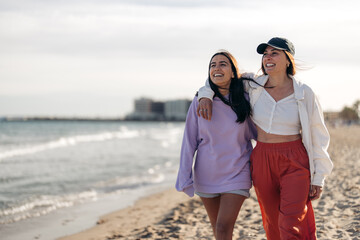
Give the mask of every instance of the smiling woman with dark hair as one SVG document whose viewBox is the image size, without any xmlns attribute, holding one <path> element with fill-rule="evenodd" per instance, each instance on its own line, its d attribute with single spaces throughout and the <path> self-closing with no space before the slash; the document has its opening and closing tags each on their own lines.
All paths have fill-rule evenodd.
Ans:
<svg viewBox="0 0 360 240">
<path fill-rule="evenodd" d="M 225 51 L 219 52 L 213 55 L 212 60 L 217 56 L 224 56 L 229 60 L 232 73 L 231 79 L 229 87 L 226 81 L 225 86 L 221 86 L 225 83 L 220 82 L 224 78 L 224 74 L 222 72 L 220 73 L 214 70 L 217 64 L 213 61 L 210 61 L 209 66 L 209 70 L 208 77 L 210 84 L 211 89 L 215 92 L 215 96 L 219 97 L 223 102 L 231 107 L 237 116 L 237 122 L 244 122 L 246 118 L 250 117 L 251 113 L 251 109 L 249 101 L 245 97 L 244 93 L 244 89 L 242 81 L 236 81 L 244 79 L 239 77 L 239 72 L 236 59 L 229 53 Z M 224 97 L 225 96 L 219 92 L 224 89 L 225 89 L 228 95 L 228 99 Z M 228 63 L 224 59 L 220 64 L 223 65 Z M 213 76 L 210 75 L 213 74 Z"/>
<path fill-rule="evenodd" d="M 196 112 L 198 105 L 197 95 L 193 101 L 188 112 L 181 151 L 180 165 L 176 185 L 176 190 L 185 192 L 189 196 L 199 195 L 204 205 L 210 220 L 214 235 L 218 239 L 232 239 L 233 228 L 242 204 L 249 195 L 249 189 L 251 188 L 250 167 L 249 159 L 252 149 L 250 140 L 256 137 L 256 130 L 249 117 L 251 113 L 247 95 L 244 91 L 235 58 L 230 53 L 223 51 L 214 54 L 210 60 L 208 74 L 212 88 L 216 94 L 213 107 L 216 112 L 211 122 L 199 117 Z M 194 155 L 196 159 L 193 167 Z"/>
<path fill-rule="evenodd" d="M 296 72 L 294 59 L 295 47 L 288 39 L 275 37 L 267 42 L 259 45 L 257 51 L 262 57 L 261 68 L 264 74 L 256 78 L 256 84 L 250 81 L 246 82 L 244 86 L 249 94 L 251 106 L 253 111 L 252 118 L 257 128 L 258 133 L 256 146 L 251 155 L 251 170 L 253 183 L 258 199 L 262 214 L 263 223 L 267 238 L 272 240 L 287 239 L 316 239 L 316 232 L 315 219 L 311 201 L 320 197 L 326 176 L 330 174 L 333 166 L 327 151 L 330 138 L 324 122 L 323 115 L 319 102 L 310 87 L 298 81 L 294 76 Z M 206 86 L 200 89 L 199 94 L 200 101 L 198 110 L 204 118 L 210 120 L 212 112 L 211 99 L 214 93 L 207 82 Z M 214 107 L 214 117 L 217 112 Z M 228 138 L 224 135 L 224 141 Z"/>
</svg>

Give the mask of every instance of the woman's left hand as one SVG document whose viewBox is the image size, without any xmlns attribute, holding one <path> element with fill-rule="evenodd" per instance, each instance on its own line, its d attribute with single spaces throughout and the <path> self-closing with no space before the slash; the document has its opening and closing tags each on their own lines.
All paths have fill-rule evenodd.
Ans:
<svg viewBox="0 0 360 240">
<path fill-rule="evenodd" d="M 315 200 L 320 198 L 322 191 L 322 187 L 320 186 L 312 185 L 310 186 L 310 190 L 309 194 L 310 200 Z"/>
</svg>

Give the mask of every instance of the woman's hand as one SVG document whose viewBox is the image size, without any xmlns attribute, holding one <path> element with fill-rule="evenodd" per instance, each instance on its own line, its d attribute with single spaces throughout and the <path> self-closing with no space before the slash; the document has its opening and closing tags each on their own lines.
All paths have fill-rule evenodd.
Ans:
<svg viewBox="0 0 360 240">
<path fill-rule="evenodd" d="M 198 117 L 202 116 L 203 118 L 207 120 L 211 120 L 212 114 L 212 101 L 209 99 L 205 98 L 201 98 L 199 102 L 199 104 L 197 108 L 197 113 Z"/>
<path fill-rule="evenodd" d="M 310 200 L 315 200 L 320 198 L 322 192 L 322 188 L 321 186 L 311 185 L 310 186 L 310 190 L 309 194 Z"/>
</svg>

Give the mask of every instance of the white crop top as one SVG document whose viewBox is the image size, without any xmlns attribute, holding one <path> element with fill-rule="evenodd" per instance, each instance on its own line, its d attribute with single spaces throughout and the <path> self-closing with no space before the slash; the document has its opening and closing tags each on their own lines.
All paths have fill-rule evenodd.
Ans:
<svg viewBox="0 0 360 240">
<path fill-rule="evenodd" d="M 270 94 L 264 89 L 253 107 L 253 111 L 252 118 L 255 124 L 267 133 L 275 134 L 280 135 L 292 135 L 299 134 L 301 127 L 300 120 L 297 103 L 293 93 L 292 94 L 276 102 Z"/>
</svg>

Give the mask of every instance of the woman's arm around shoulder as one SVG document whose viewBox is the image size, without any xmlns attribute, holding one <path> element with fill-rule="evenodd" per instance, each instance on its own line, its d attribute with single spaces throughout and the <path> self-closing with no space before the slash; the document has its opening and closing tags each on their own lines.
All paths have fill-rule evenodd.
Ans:
<svg viewBox="0 0 360 240">
<path fill-rule="evenodd" d="M 198 100 L 199 102 L 202 98 L 206 98 L 211 100 L 211 102 L 215 94 L 213 90 L 212 90 L 210 86 L 209 79 L 206 79 L 205 84 L 204 86 L 199 89 L 198 94 Z"/>
<path fill-rule="evenodd" d="M 198 98 L 199 104 L 197 108 L 197 113 L 198 117 L 202 117 L 207 120 L 211 120 L 212 114 L 212 100 L 215 94 L 213 90 L 212 90 L 210 86 L 209 79 L 206 79 L 205 84 L 205 86 L 201 87 L 198 92 Z M 246 78 L 255 80 L 258 76 L 257 76 L 253 73 L 244 73 L 240 76 L 243 78 Z M 245 92 L 249 92 L 250 86 L 250 81 L 252 80 L 243 80 L 243 84 Z"/>
<path fill-rule="evenodd" d="M 197 107 L 196 112 L 198 117 L 202 117 L 207 120 L 211 120 L 212 114 L 212 100 L 215 94 L 213 90 L 212 90 L 210 86 L 209 79 L 206 79 L 205 84 L 205 86 L 201 87 L 198 92 L 198 99 L 199 103 Z"/>
<path fill-rule="evenodd" d="M 209 79 L 206 79 L 205 84 L 204 86 L 199 89 L 198 94 L 198 101 L 199 101 L 203 98 L 207 98 L 211 100 L 212 100 L 215 93 L 214 92 L 211 88 L 210 86 Z M 255 81 L 259 77 L 253 73 L 249 72 L 245 72 L 247 73 L 242 73 L 241 76 L 243 78 L 251 79 Z M 250 81 L 245 81 L 247 80 L 243 81 L 245 93 L 246 91 L 247 93 L 250 87 L 249 84 Z"/>
</svg>

